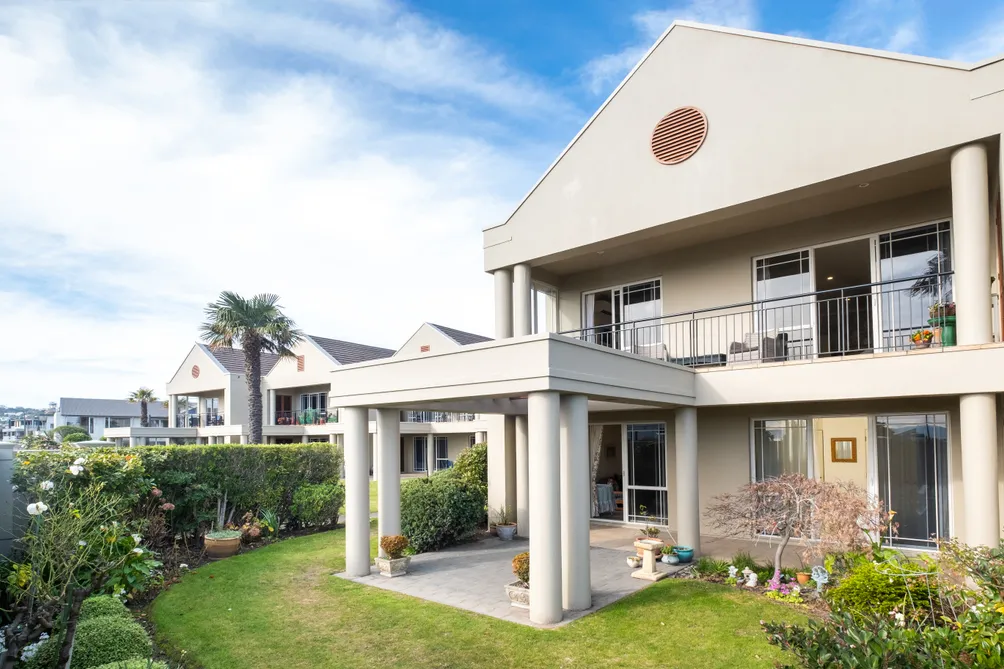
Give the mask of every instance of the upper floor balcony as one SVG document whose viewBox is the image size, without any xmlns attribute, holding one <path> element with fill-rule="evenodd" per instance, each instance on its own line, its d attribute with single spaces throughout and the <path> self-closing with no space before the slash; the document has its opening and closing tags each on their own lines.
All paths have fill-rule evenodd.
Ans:
<svg viewBox="0 0 1004 669">
<path fill-rule="evenodd" d="M 338 422 L 339 417 L 337 409 L 317 408 L 306 408 L 299 410 L 279 410 L 274 413 L 274 425 L 279 426 L 314 425 L 324 425 Z"/>
<path fill-rule="evenodd" d="M 176 427 L 183 428 L 216 427 L 227 425 L 226 418 L 223 412 L 215 411 L 209 411 L 201 413 L 193 412 L 177 414 Z M 155 426 L 152 422 L 150 426 Z"/>
<path fill-rule="evenodd" d="M 472 422 L 478 420 L 478 415 L 473 413 L 438 411 L 401 411 L 401 422 L 406 423 L 442 423 L 465 422 Z"/>
<path fill-rule="evenodd" d="M 952 300 L 953 273 L 934 270 L 927 273 L 886 281 L 862 284 L 618 322 L 609 322 L 559 333 L 599 345 L 692 368 L 702 368 L 840 357 L 874 353 L 955 346 L 956 342 L 956 311 Z M 587 320 L 598 320 L 598 311 Z"/>
</svg>

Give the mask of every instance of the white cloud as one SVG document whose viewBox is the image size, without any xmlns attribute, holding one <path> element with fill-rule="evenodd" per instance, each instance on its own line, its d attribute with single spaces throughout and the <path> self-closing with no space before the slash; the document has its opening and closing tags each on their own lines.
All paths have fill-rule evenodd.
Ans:
<svg viewBox="0 0 1004 669">
<path fill-rule="evenodd" d="M 255 35 L 249 33 L 251 9 L 210 3 L 34 4 L 0 8 L 0 238 L 0 308 L 6 326 L 0 330 L 0 403 L 40 405 L 64 395 L 121 397 L 141 384 L 161 389 L 197 335 L 203 306 L 222 290 L 279 293 L 288 314 L 310 333 L 396 347 L 425 319 L 490 334 L 492 289 L 481 267 L 481 227 L 500 218 L 535 174 L 517 147 L 503 150 L 480 138 L 463 111 L 474 104 L 506 115 L 547 114 L 565 103 L 481 49 L 388 3 L 342 2 L 330 6 L 345 13 L 337 21 L 326 18 L 288 20 L 273 14 Z M 344 45 L 321 50 L 320 44 L 338 31 L 351 32 L 349 44 L 370 46 L 347 68 Z M 293 42 L 304 37 L 288 60 L 274 57 L 282 35 Z M 388 74 L 388 62 L 403 57 L 411 62 Z"/>
<path fill-rule="evenodd" d="M 625 75 L 645 54 L 654 42 L 675 20 L 685 20 L 730 27 L 751 29 L 756 27 L 758 19 L 755 0 L 689 0 L 682 3 L 674 3 L 663 9 L 643 11 L 631 16 L 638 35 L 637 41 L 618 52 L 597 57 L 591 60 L 582 69 L 582 80 L 593 94 L 604 92 Z"/>
<path fill-rule="evenodd" d="M 847 0 L 840 7 L 833 17 L 826 39 L 835 42 L 897 52 L 916 52 L 922 47 L 924 40 L 923 10 L 919 0 Z"/>
<path fill-rule="evenodd" d="M 977 31 L 965 37 L 964 41 L 956 45 L 949 51 L 948 58 L 962 62 L 975 63 L 993 57 L 1004 55 L 1004 11 L 997 11 L 980 22 L 980 26 Z"/>
</svg>

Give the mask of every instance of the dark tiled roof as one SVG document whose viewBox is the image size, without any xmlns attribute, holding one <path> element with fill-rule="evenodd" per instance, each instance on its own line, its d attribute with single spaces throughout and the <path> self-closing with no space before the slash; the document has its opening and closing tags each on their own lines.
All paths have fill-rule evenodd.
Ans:
<svg viewBox="0 0 1004 669">
<path fill-rule="evenodd" d="M 60 398 L 59 413 L 65 416 L 96 416 L 119 417 L 139 417 L 141 413 L 141 407 L 139 403 L 133 403 L 123 399 L 66 398 Z M 153 417 L 167 417 L 168 409 L 160 402 L 150 402 L 148 406 L 148 416 Z"/>
<path fill-rule="evenodd" d="M 245 373 L 245 358 L 244 353 L 241 349 L 229 348 L 217 348 L 215 349 L 207 347 L 209 351 L 229 373 L 241 374 Z M 261 353 L 261 374 L 266 374 L 273 368 L 278 361 L 279 356 L 269 353 Z"/>
<path fill-rule="evenodd" d="M 492 338 L 466 332 L 443 326 L 429 323 L 432 327 L 436 329 L 446 336 L 460 345 L 466 345 L 485 342 L 492 341 Z"/>
<path fill-rule="evenodd" d="M 388 349 L 349 342 L 315 336 L 309 337 L 339 363 L 343 365 L 391 357 L 396 352 Z"/>
</svg>

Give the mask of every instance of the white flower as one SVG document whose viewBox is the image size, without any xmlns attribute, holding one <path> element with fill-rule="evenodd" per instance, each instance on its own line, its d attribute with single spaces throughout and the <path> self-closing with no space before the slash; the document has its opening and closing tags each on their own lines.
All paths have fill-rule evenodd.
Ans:
<svg viewBox="0 0 1004 669">
<path fill-rule="evenodd" d="M 80 474 L 84 469 L 80 466 L 75 464 L 69 467 L 69 471 L 72 475 L 76 476 Z"/>
<path fill-rule="evenodd" d="M 78 546 L 83 547 L 87 546 L 87 542 L 83 540 L 81 540 L 78 542 Z"/>
<path fill-rule="evenodd" d="M 39 515 L 47 511 L 49 507 L 43 502 L 38 502 L 27 505 L 27 511 L 30 515 L 35 516 Z"/>
<path fill-rule="evenodd" d="M 179 569 L 182 570 L 187 570 L 189 569 L 189 565 L 186 563 L 182 563 L 179 565 Z"/>
<path fill-rule="evenodd" d="M 54 482 L 47 480 L 41 483 L 40 486 L 43 491 L 51 491 L 54 487 Z"/>
<path fill-rule="evenodd" d="M 75 460 L 73 464 L 76 465 L 82 465 L 86 463 L 86 458 L 84 457 L 80 457 Z"/>
<path fill-rule="evenodd" d="M 132 552 L 136 554 L 142 555 L 144 553 L 144 549 L 139 547 L 135 547 L 137 548 L 132 549 Z"/>
<path fill-rule="evenodd" d="M 131 536 L 133 540 L 137 545 L 141 543 L 143 538 L 141 535 L 133 533 Z"/>
</svg>

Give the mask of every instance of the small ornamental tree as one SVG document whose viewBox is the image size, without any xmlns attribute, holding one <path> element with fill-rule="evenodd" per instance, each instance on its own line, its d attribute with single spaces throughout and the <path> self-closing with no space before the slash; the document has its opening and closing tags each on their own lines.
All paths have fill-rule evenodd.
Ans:
<svg viewBox="0 0 1004 669">
<path fill-rule="evenodd" d="M 783 552 L 792 538 L 804 539 L 799 558 L 804 565 L 828 553 L 856 550 L 869 552 L 889 523 L 890 515 L 884 514 L 881 503 L 871 497 L 860 487 L 848 482 L 827 482 L 797 474 L 784 474 L 744 485 L 737 492 L 718 495 L 708 509 L 711 523 L 727 535 L 751 539 L 755 542 L 763 539 L 778 540 L 774 563 L 774 578 L 779 578 Z"/>
</svg>

